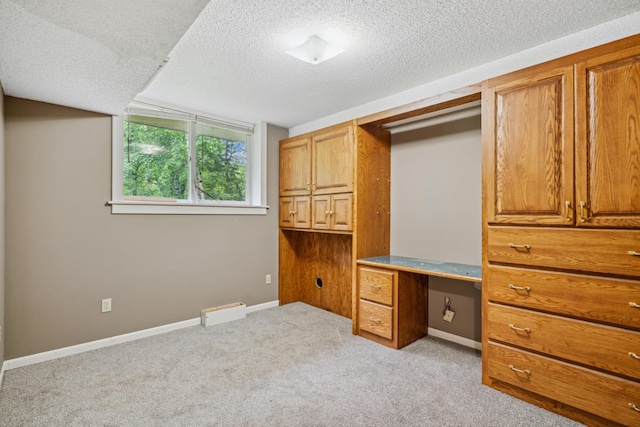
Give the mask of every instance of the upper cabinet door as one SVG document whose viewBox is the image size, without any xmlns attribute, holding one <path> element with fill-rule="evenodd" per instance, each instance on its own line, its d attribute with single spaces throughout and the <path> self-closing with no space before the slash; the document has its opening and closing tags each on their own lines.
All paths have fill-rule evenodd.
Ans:
<svg viewBox="0 0 640 427">
<path fill-rule="evenodd" d="M 350 125 L 333 131 L 316 135 L 312 139 L 312 157 L 313 161 L 312 166 L 312 190 L 313 194 L 326 194 L 352 192 L 353 188 L 354 154 L 353 129 Z"/>
<path fill-rule="evenodd" d="M 311 147 L 310 138 L 305 138 L 285 140 L 280 143 L 280 196 L 302 195 L 306 195 L 310 194 L 311 175 Z"/>
<path fill-rule="evenodd" d="M 577 226 L 618 227 L 640 227 L 640 48 L 633 48 L 582 62 L 576 66 L 577 90 L 577 117 L 576 192 L 578 207 Z"/>
<path fill-rule="evenodd" d="M 526 77 L 506 76 L 486 87 L 483 95 L 484 137 L 484 150 L 483 155 L 487 222 L 497 224 L 519 224 L 574 225 L 573 180 L 573 67 L 562 67 Z"/>
</svg>

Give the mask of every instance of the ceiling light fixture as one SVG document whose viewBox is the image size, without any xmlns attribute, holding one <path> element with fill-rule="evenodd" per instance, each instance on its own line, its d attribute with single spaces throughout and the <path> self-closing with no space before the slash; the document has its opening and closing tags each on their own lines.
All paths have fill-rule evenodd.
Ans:
<svg viewBox="0 0 640 427">
<path fill-rule="evenodd" d="M 293 49 L 286 51 L 286 53 L 295 57 L 301 60 L 315 65 L 334 57 L 345 51 L 345 49 L 339 47 L 331 44 L 316 35 L 312 35 L 305 43 Z"/>
</svg>

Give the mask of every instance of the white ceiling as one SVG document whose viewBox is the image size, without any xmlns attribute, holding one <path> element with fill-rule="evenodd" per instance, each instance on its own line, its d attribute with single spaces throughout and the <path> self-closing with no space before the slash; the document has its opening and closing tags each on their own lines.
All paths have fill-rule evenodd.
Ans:
<svg viewBox="0 0 640 427">
<path fill-rule="evenodd" d="M 118 115 L 153 74 L 166 55 L 171 60 L 139 96 L 168 104 L 248 122 L 265 121 L 289 128 L 397 93 L 513 54 L 580 31 L 640 11 L 640 0 L 247 0 L 211 0 L 196 19 L 206 0 L 0 0 L 0 80 L 7 95 L 37 100 Z M 314 33 L 347 49 L 345 53 L 316 66 L 302 62 L 284 53 Z"/>
</svg>

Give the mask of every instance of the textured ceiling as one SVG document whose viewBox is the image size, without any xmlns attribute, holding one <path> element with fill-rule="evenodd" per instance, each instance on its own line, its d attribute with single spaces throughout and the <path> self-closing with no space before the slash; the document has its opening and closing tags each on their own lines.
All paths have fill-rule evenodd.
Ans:
<svg viewBox="0 0 640 427">
<path fill-rule="evenodd" d="M 0 78 L 6 94 L 117 114 L 140 89 L 169 51 L 170 61 L 140 96 L 150 99 L 237 120 L 256 122 L 261 120 L 289 128 L 442 78 L 580 31 L 640 11 L 640 0 L 237 0 L 211 0 L 188 30 L 204 2 L 193 0 L 98 0 L 16 1 L 0 0 Z M 318 65 L 307 64 L 284 53 L 314 33 L 347 49 L 345 53 Z"/>
<path fill-rule="evenodd" d="M 110 114 L 119 114 L 135 95 L 142 90 L 146 83 L 209 1 L 207 0 L 0 0 L 0 80 L 6 95 L 47 102 Z"/>
</svg>

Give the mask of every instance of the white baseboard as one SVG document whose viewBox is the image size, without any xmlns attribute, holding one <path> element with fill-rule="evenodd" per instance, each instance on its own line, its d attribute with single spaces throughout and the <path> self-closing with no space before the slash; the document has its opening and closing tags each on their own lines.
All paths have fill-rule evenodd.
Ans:
<svg viewBox="0 0 640 427">
<path fill-rule="evenodd" d="M 4 361 L 2 368 L 0 379 L 0 388 L 4 371 L 52 360 L 93 350 L 157 335 L 193 326 L 197 326 L 201 324 L 201 317 L 152 328 L 89 342 L 31 355 L 8 360 Z M 248 313 L 279 306 L 279 300 L 251 306 L 246 308 L 247 313 Z"/>
<path fill-rule="evenodd" d="M 246 307 L 246 312 L 247 314 L 258 311 L 271 308 L 278 307 L 279 305 L 279 300 L 269 302 L 255 305 Z"/>
<path fill-rule="evenodd" d="M 482 343 L 450 333 L 428 327 L 428 335 L 450 341 L 454 342 L 458 344 L 478 350 L 482 350 Z"/>
</svg>

